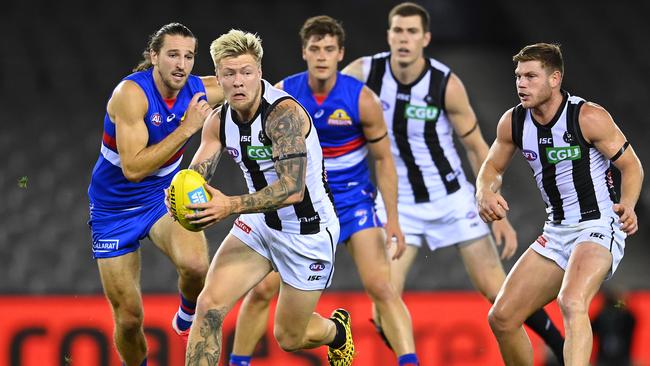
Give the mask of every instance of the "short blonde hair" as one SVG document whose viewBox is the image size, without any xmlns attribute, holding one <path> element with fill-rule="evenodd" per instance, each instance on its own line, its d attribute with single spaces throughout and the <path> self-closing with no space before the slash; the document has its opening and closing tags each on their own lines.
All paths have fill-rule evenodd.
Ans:
<svg viewBox="0 0 650 366">
<path fill-rule="evenodd" d="M 215 66 L 218 66 L 222 59 L 228 57 L 236 57 L 244 54 L 248 54 L 255 58 L 258 66 L 261 66 L 263 51 L 261 43 L 261 38 L 256 34 L 250 33 L 235 29 L 231 29 L 228 33 L 222 35 L 212 42 L 210 48 L 210 52 Z"/>
</svg>

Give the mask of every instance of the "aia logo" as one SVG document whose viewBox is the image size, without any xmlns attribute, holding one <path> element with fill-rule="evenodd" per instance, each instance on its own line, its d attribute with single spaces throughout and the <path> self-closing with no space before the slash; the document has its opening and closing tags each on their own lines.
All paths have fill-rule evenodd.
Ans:
<svg viewBox="0 0 650 366">
<path fill-rule="evenodd" d="M 533 161 L 537 159 L 538 157 L 537 153 L 531 150 L 523 150 L 522 153 L 525 158 L 529 161 Z"/>
<path fill-rule="evenodd" d="M 315 272 L 321 271 L 325 269 L 325 265 L 323 263 L 319 262 L 315 262 L 311 264 L 310 263 L 309 269 L 312 271 L 317 271 Z"/>
<path fill-rule="evenodd" d="M 547 239 L 542 235 L 540 235 L 536 240 L 536 242 L 540 244 L 543 247 L 545 247 L 547 243 Z"/>
<path fill-rule="evenodd" d="M 151 116 L 151 120 L 150 118 L 152 124 L 157 127 L 158 125 L 159 127 L 162 122 L 162 118 L 160 114 L 158 113 L 156 113 Z"/>
</svg>

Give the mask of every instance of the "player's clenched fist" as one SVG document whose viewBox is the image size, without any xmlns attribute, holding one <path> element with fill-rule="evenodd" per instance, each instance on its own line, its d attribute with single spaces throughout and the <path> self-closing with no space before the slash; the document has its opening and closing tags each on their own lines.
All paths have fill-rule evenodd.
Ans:
<svg viewBox="0 0 650 366">
<path fill-rule="evenodd" d="M 187 111 L 182 121 L 182 124 L 187 126 L 192 129 L 193 132 L 195 132 L 202 128 L 205 121 L 212 109 L 205 99 L 198 99 L 205 95 L 205 93 L 201 92 L 194 94 L 194 95 L 188 106 Z"/>
</svg>

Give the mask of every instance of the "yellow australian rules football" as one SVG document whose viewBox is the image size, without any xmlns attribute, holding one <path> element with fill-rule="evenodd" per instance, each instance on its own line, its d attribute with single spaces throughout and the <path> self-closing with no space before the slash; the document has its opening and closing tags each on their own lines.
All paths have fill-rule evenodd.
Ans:
<svg viewBox="0 0 650 366">
<path fill-rule="evenodd" d="M 176 173 L 171 182 L 169 189 L 170 209 L 175 219 L 186 229 L 192 231 L 200 231 L 201 228 L 192 224 L 186 219 L 185 215 L 197 212 L 197 210 L 186 209 L 187 205 L 207 202 L 211 199 L 211 195 L 204 189 L 205 179 L 197 172 L 190 169 L 183 169 Z"/>
</svg>

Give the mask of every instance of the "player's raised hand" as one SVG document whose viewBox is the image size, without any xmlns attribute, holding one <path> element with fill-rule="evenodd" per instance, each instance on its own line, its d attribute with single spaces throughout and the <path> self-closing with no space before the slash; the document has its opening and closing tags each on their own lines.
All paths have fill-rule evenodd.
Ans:
<svg viewBox="0 0 650 366">
<path fill-rule="evenodd" d="M 638 226 L 637 217 L 635 212 L 633 208 L 623 203 L 618 203 L 613 205 L 613 209 L 615 213 L 619 216 L 619 222 L 621 225 L 621 230 L 628 235 L 633 235 L 638 230 Z"/>
<path fill-rule="evenodd" d="M 193 133 L 196 132 L 202 128 L 205 121 L 210 113 L 212 109 L 205 99 L 198 99 L 206 95 L 202 92 L 194 94 L 189 104 L 186 112 L 181 122 L 183 125 L 187 126 L 191 129 Z"/>
</svg>

